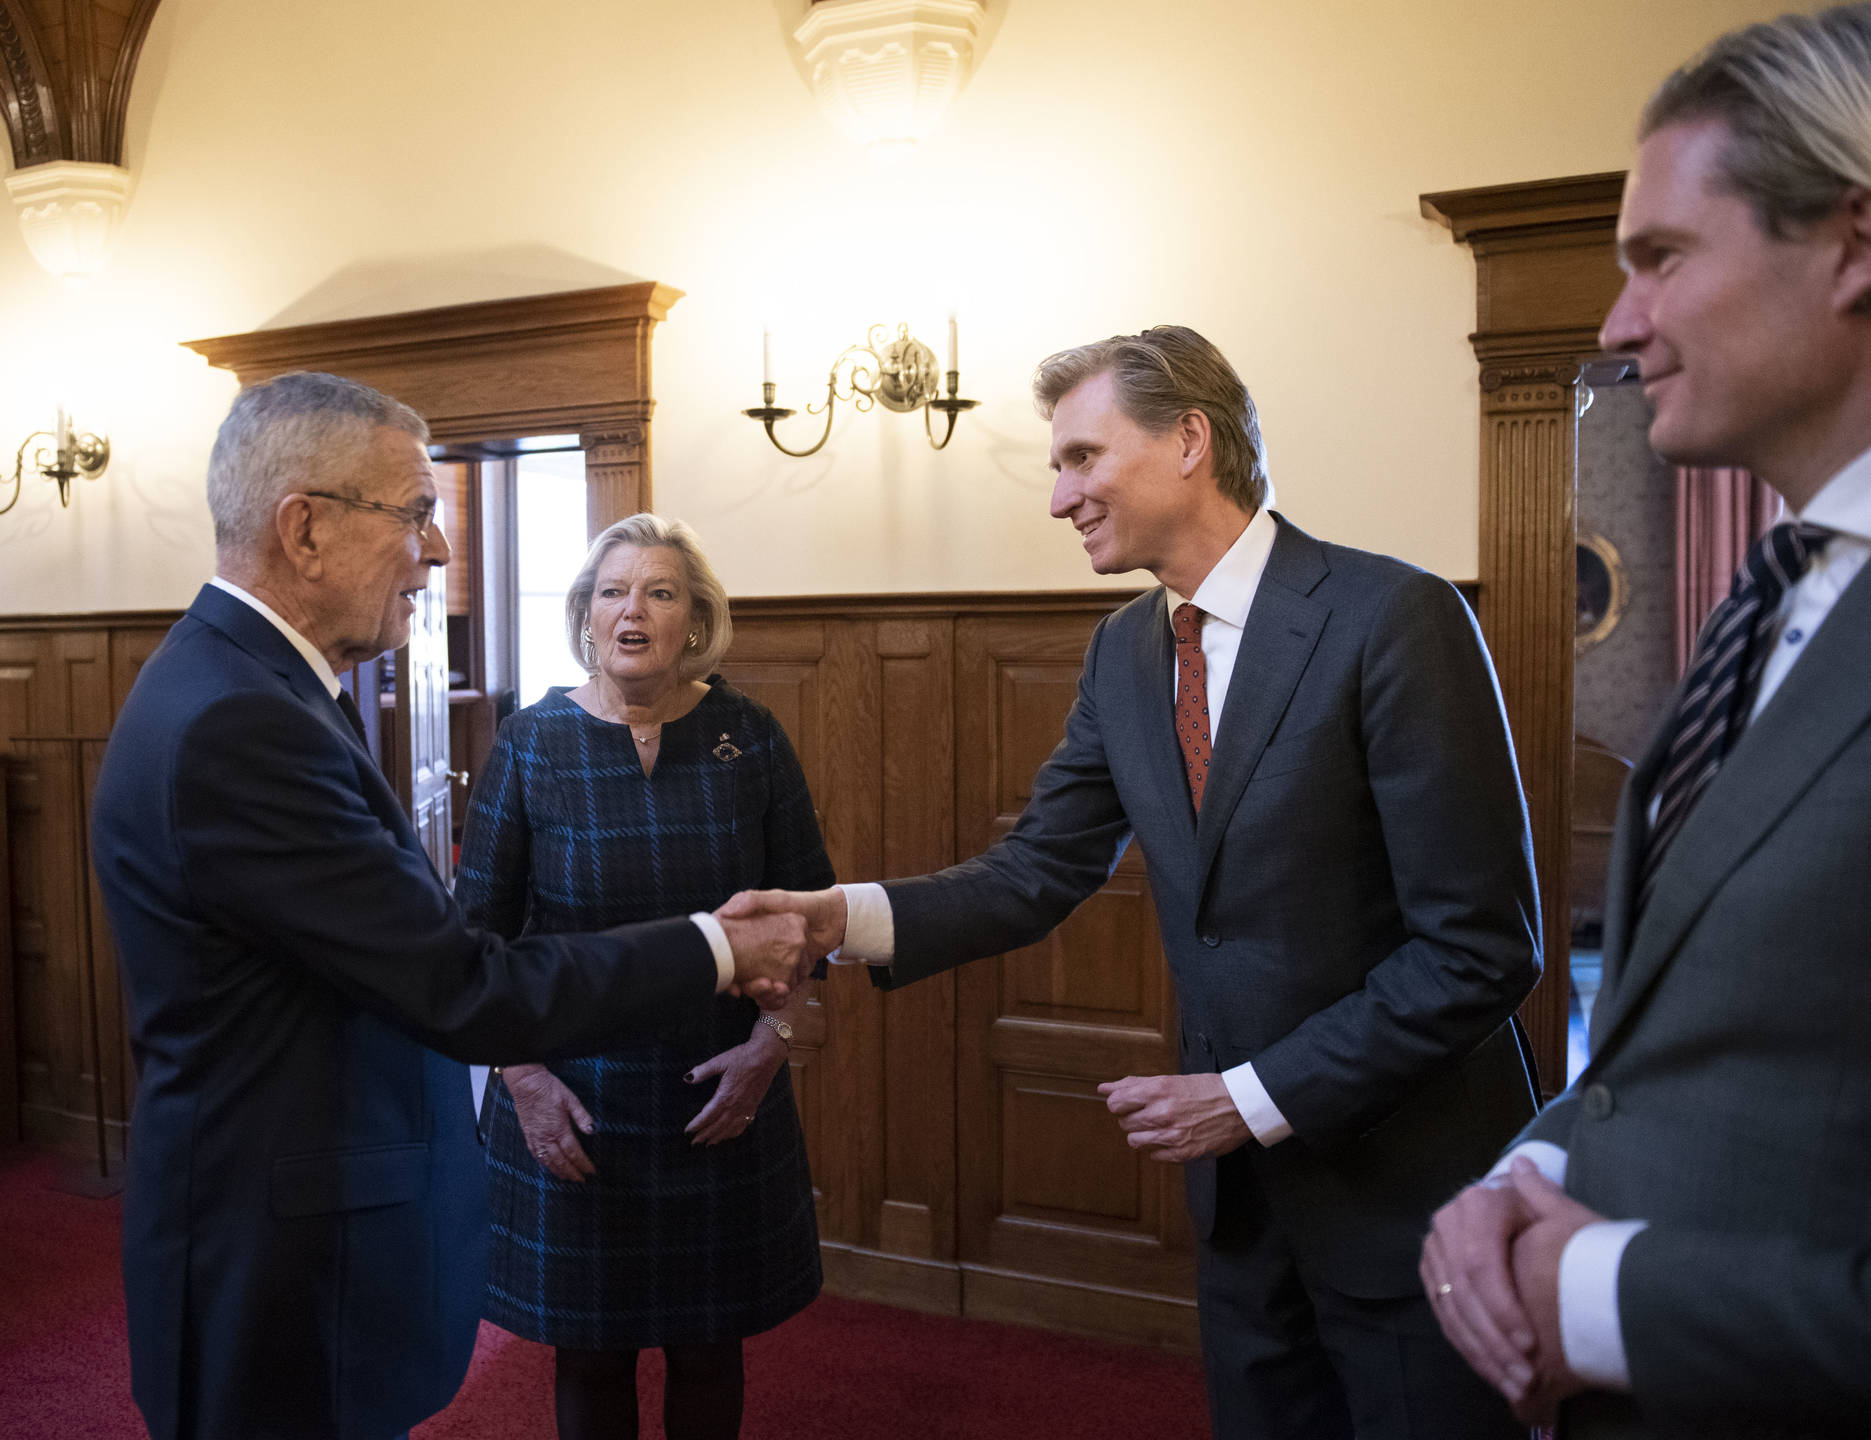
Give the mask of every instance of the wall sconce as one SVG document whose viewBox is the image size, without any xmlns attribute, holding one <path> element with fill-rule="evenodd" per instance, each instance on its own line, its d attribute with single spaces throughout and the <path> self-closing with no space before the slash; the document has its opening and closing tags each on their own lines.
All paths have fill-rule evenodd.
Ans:
<svg viewBox="0 0 1871 1440">
<path fill-rule="evenodd" d="M 54 442 L 51 449 L 42 446 L 34 450 L 33 468 L 45 478 L 58 484 L 61 507 L 69 507 L 71 482 L 80 475 L 89 480 L 95 480 L 109 464 L 110 448 L 108 439 L 94 434 L 76 432 L 64 409 L 59 407 L 56 430 L 51 432 L 33 432 L 18 449 L 13 475 L 14 493 L 0 509 L 1 516 L 13 509 L 20 497 L 26 452 L 36 439 L 49 439 Z"/>
<path fill-rule="evenodd" d="M 870 327 L 867 344 L 850 346 L 838 356 L 830 370 L 824 404 L 808 406 L 807 414 L 825 413 L 825 428 L 817 442 L 805 450 L 790 449 L 776 438 L 775 423 L 797 414 L 796 410 L 774 406 L 776 386 L 772 378 L 770 330 L 763 333 L 763 405 L 740 412 L 762 422 L 772 444 L 783 453 L 800 459 L 818 452 L 829 438 L 835 403 L 842 398 L 864 412 L 881 402 L 888 410 L 905 413 L 921 408 L 924 414 L 926 433 L 933 449 L 942 450 L 952 436 L 958 414 L 976 407 L 979 401 L 958 398 L 959 381 L 956 320 L 950 315 L 946 398 L 939 390 L 935 355 L 928 346 L 910 336 L 907 324 L 899 324 L 895 340 L 883 341 L 887 328 L 879 323 Z M 940 410 L 948 417 L 945 432 L 939 442 L 934 436 L 929 411 Z"/>
</svg>

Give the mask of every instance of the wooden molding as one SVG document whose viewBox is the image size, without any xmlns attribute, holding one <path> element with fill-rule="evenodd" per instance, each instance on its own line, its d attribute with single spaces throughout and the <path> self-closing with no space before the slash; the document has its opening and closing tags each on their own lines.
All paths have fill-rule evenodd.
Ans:
<svg viewBox="0 0 1871 1440">
<path fill-rule="evenodd" d="M 121 166 L 128 99 L 138 58 L 159 0 L 117 0 L 0 0 L 0 100 L 16 170 L 54 161 L 77 161 Z"/>
<path fill-rule="evenodd" d="M 1450 227 L 1456 242 L 1463 243 L 1521 233 L 1551 236 L 1557 228 L 1575 224 L 1594 229 L 1608 221 L 1615 223 L 1625 177 L 1623 170 L 1530 182 L 1427 193 L 1418 198 L 1422 215 Z"/>
<path fill-rule="evenodd" d="M 650 504 L 651 339 L 654 327 L 684 292 L 652 281 L 263 330 L 185 343 L 246 386 L 295 369 L 322 370 L 354 378 L 394 396 L 424 416 L 437 443 L 501 440 L 531 435 L 578 433 L 590 456 L 593 530 Z"/>
<path fill-rule="evenodd" d="M 1615 226 L 1623 175 L 1610 173 L 1421 196 L 1422 214 L 1448 225 L 1457 241 L 1471 246 L 1477 265 L 1477 330 L 1470 336 L 1480 369 L 1480 509 L 1478 617 L 1497 668 L 1527 795 L 1541 895 L 1546 972 L 1522 1010 L 1549 1096 L 1565 1084 L 1569 995 L 1571 794 L 1573 759 L 1573 644 L 1576 579 L 1576 387 L 1583 366 L 1599 358 L 1597 330 L 1623 284 L 1615 252 Z"/>
</svg>

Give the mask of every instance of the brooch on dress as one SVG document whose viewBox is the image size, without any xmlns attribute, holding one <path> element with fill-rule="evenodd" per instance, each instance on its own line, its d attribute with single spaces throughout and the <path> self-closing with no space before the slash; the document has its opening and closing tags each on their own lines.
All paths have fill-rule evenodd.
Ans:
<svg viewBox="0 0 1871 1440">
<path fill-rule="evenodd" d="M 731 743 L 729 734 L 724 732 L 720 737 L 720 742 L 714 748 L 712 752 L 715 758 L 725 763 L 739 758 L 743 752 Z"/>
</svg>

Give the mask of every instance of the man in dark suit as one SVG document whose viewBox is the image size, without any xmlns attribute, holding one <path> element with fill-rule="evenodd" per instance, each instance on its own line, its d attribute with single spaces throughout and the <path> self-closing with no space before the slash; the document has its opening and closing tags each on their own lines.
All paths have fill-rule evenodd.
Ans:
<svg viewBox="0 0 1871 1440">
<path fill-rule="evenodd" d="M 794 975 L 802 933 L 699 915 L 592 935 L 535 936 L 511 944 L 469 926 L 436 876 L 393 792 L 362 743 L 361 723 L 333 671 L 401 644 L 430 569 L 448 560 L 421 418 L 373 390 L 329 375 L 294 374 L 242 392 L 221 429 L 208 473 L 219 573 L 143 668 L 114 730 L 97 785 L 92 850 L 122 963 L 138 1077 L 122 1238 L 135 1398 L 156 1440 L 309 1436 L 383 1440 L 446 1405 L 468 1367 L 482 1304 L 486 1218 L 483 1165 L 465 1064 L 597 1051 L 697 1011 L 729 983 L 776 995 Z"/>
<path fill-rule="evenodd" d="M 1038 773 L 1029 805 L 1010 834 L 980 857 L 933 876 L 787 898 L 771 891 L 742 903 L 802 907 L 814 946 L 845 942 L 845 957 L 890 960 L 872 975 L 889 988 L 1038 940 L 1102 885 L 1132 834 L 1141 841 L 1180 1007 L 1182 1075 L 1125 1078 L 1102 1087 L 1135 1148 L 1188 1166 L 1189 1201 L 1200 1240 L 1198 1300 L 1215 1433 L 1222 1438 L 1514 1435 L 1506 1405 L 1465 1373 L 1414 1284 L 1415 1254 L 1438 1187 L 1476 1174 L 1534 1107 L 1529 1078 L 1509 1017 L 1540 973 L 1530 839 L 1515 764 L 1491 670 L 1467 607 L 1447 583 L 1399 561 L 1320 542 L 1270 511 L 1254 406 L 1226 358 L 1193 330 L 1161 327 L 1058 354 L 1040 366 L 1035 393 L 1052 422 L 1053 514 L 1072 522 L 1100 574 L 1147 568 L 1162 583 L 1097 627 L 1062 742 Z"/>
<path fill-rule="evenodd" d="M 1554 1413 L 1569 1436 L 1861 1436 L 1871 1431 L 1871 682 L 1871 210 L 1871 5 L 1735 31 L 1669 79 L 1647 106 L 1617 228 L 1627 282 L 1600 335 L 1605 349 L 1634 354 L 1655 412 L 1649 438 L 1662 455 L 1685 464 L 1746 467 L 1776 487 L 1794 517 L 1762 538 L 1707 624 L 1670 711 L 1621 798 L 1610 866 L 1603 983 L 1591 1020 L 1591 1059 L 1576 1083 L 1531 1125 L 1495 1174 L 1446 1205 L 1425 1245 L 1421 1275 L 1453 1342 L 1532 1419 Z"/>
</svg>

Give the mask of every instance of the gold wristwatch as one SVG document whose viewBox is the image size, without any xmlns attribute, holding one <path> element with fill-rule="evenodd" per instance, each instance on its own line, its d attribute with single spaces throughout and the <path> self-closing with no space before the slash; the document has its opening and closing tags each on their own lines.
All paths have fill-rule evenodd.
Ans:
<svg viewBox="0 0 1871 1440">
<path fill-rule="evenodd" d="M 792 1025 L 770 1013 L 762 1012 L 759 1018 L 761 1023 L 766 1025 L 774 1031 L 790 1049 L 794 1038 L 794 1031 Z"/>
</svg>

